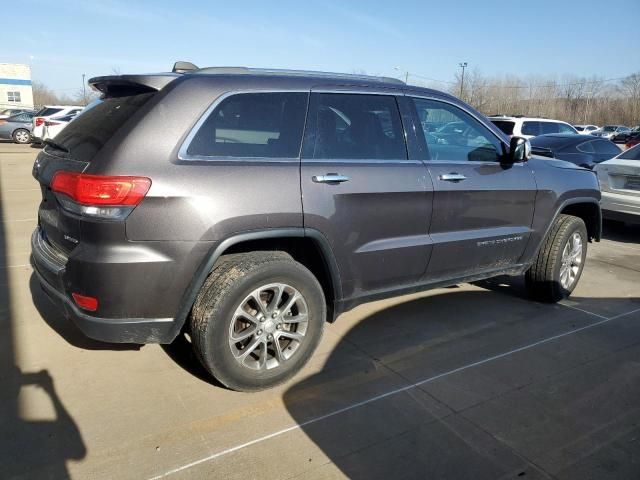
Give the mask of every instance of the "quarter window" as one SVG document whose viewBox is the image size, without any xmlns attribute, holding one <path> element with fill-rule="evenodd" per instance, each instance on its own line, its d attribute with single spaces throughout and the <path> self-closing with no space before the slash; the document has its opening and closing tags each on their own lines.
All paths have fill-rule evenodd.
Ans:
<svg viewBox="0 0 640 480">
<path fill-rule="evenodd" d="M 594 141 L 587 141 L 577 146 L 576 149 L 581 152 L 590 154 L 595 153 L 595 150 L 593 146 Z"/>
<path fill-rule="evenodd" d="M 499 161 L 501 156 L 501 144 L 488 128 L 470 115 L 455 106 L 440 101 L 414 98 L 414 102 L 421 125 L 428 151 L 428 159 L 433 160 L 460 161 Z"/>
<path fill-rule="evenodd" d="M 615 156 L 621 153 L 620 149 L 614 144 L 608 141 L 596 141 L 592 143 L 594 143 L 594 147 L 597 154 L 610 155 Z"/>
<path fill-rule="evenodd" d="M 304 154 L 305 158 L 329 159 L 390 160 L 407 158 L 402 125 L 394 96 L 358 94 L 313 94 L 312 96 Z"/>
<path fill-rule="evenodd" d="M 227 98 L 218 105 L 201 126 L 187 149 L 187 154 L 194 156 L 252 158 L 299 158 L 300 147 L 305 117 L 308 94 L 304 93 L 248 93 L 234 95 Z"/>
<path fill-rule="evenodd" d="M 8 93 L 7 91 L 7 96 L 8 102 L 12 102 L 19 103 L 21 102 L 21 95 L 19 91 L 9 91 Z"/>
</svg>

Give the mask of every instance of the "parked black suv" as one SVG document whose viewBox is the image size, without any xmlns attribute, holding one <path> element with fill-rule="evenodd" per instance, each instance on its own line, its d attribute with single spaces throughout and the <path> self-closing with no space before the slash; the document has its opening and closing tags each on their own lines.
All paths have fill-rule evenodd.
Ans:
<svg viewBox="0 0 640 480">
<path fill-rule="evenodd" d="M 32 260 L 41 285 L 87 336 L 109 342 L 170 343 L 185 329 L 204 367 L 223 384 L 238 390 L 259 390 L 287 380 L 306 363 L 320 340 L 324 322 L 366 301 L 505 274 L 525 274 L 535 298 L 553 302 L 569 295 L 578 282 L 586 256 L 586 242 L 601 238 L 600 194 L 594 173 L 560 160 L 530 158 L 528 141 L 518 137 L 510 140 L 485 117 L 451 95 L 384 78 L 300 72 L 210 68 L 158 75 L 124 75 L 93 78 L 89 83 L 103 95 L 40 152 L 32 170 L 42 189 L 38 227 L 32 238 Z"/>
</svg>

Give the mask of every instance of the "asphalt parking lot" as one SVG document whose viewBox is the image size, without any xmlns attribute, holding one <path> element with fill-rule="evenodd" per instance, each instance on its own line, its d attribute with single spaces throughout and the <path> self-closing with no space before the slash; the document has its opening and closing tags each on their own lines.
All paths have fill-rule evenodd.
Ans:
<svg viewBox="0 0 640 480">
<path fill-rule="evenodd" d="M 55 311 L 33 277 L 29 263 L 29 236 L 35 227 L 40 191 L 30 173 L 37 149 L 0 142 L 0 478 L 150 479 L 155 478 L 293 479 L 366 478 L 477 478 L 640 479 L 640 228 L 607 224 L 605 241 L 590 245 L 585 272 L 572 298 L 557 305 L 537 304 L 526 299 L 520 279 L 504 278 L 363 305 L 327 327 L 321 347 L 303 372 L 283 387 L 256 394 L 233 393 L 209 381 L 192 354 L 186 338 L 167 346 L 109 345 L 88 340 Z"/>
</svg>

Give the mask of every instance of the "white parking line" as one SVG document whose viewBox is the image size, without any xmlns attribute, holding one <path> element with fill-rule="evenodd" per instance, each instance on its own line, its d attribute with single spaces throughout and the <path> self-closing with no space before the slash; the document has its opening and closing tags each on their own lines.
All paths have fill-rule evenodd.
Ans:
<svg viewBox="0 0 640 480">
<path fill-rule="evenodd" d="M 37 218 L 29 218 L 25 219 L 7 220 L 3 220 L 2 223 L 22 222 L 36 222 L 37 220 Z"/>
<path fill-rule="evenodd" d="M 151 478 L 148 480 L 158 480 L 180 472 L 259 443 L 332 417 L 391 396 L 398 394 L 445 377 L 519 352 L 589 329 L 596 327 L 614 320 L 640 311 L 640 308 L 609 318 L 568 305 L 562 305 L 601 318 L 601 320 L 585 326 L 556 335 L 538 341 L 470 364 L 433 376 L 412 384 L 404 386 L 336 410 L 329 413 L 277 431 L 250 441 L 224 450 L 184 465 L 175 468 Z"/>
</svg>

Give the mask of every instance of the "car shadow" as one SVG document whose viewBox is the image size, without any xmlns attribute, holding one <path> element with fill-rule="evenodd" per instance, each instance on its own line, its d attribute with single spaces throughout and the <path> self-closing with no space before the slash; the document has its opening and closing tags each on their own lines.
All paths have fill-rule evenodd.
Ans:
<svg viewBox="0 0 640 480">
<path fill-rule="evenodd" d="M 548 478 L 536 466 L 510 447 L 508 440 L 500 439 L 464 417 L 463 397 L 498 395 L 490 390 L 503 387 L 492 375 L 515 382 L 528 375 L 517 362 L 502 364 L 495 374 L 468 368 L 478 362 L 521 346 L 593 322 L 589 316 L 564 307 L 527 301 L 523 281 L 516 276 L 481 283 L 487 290 L 450 289 L 382 309 L 362 319 L 343 335 L 319 371 L 290 386 L 282 395 L 286 408 L 306 437 L 320 449 L 323 465 L 314 473 L 365 479 L 392 478 Z M 405 386 L 447 376 L 432 390 Z M 612 305 L 628 305 L 629 298 L 601 299 Z M 531 423 L 533 417 L 524 417 L 512 412 L 514 422 Z M 439 389 L 453 391 L 453 399 L 432 394 Z M 449 374 L 463 369 L 464 377 L 449 380 Z M 540 379 L 549 374 L 542 366 L 535 365 Z M 603 445 L 615 442 L 616 438 L 603 436 L 599 439 Z M 530 442 L 544 442 L 544 438 L 532 438 Z M 540 363 L 547 364 L 548 358 L 543 355 Z M 540 416 L 535 410 L 527 415 Z M 309 467 L 317 458 L 309 458 Z M 563 428 L 549 425 L 550 430 Z"/>
<path fill-rule="evenodd" d="M 603 223 L 603 238 L 605 239 L 623 243 L 631 243 L 640 244 L 640 224 L 632 224 L 606 220 Z"/>
<path fill-rule="evenodd" d="M 70 344 L 76 347 L 88 350 L 113 350 L 117 351 L 126 350 L 138 350 L 143 346 L 138 344 L 131 344 L 109 343 L 97 341 L 85 336 L 61 311 L 51 300 L 44 291 L 40 285 L 36 275 L 32 273 L 29 283 L 30 290 L 33 303 L 41 317 L 49 327 Z"/>
<path fill-rule="evenodd" d="M 65 406 L 57 390 L 55 380 L 47 368 L 27 372 L 19 367 L 16 344 L 18 320 L 13 313 L 10 282 L 10 267 L 0 264 L 0 478 L 34 478 L 69 479 L 68 461 L 80 461 L 86 456 L 87 450 L 80 431 L 72 415 Z M 6 231 L 3 213 L 4 205 L 0 200 L 0 262 L 5 262 L 8 257 Z M 46 416 L 42 411 L 43 405 L 49 405 Z M 46 354 L 38 361 L 46 364 Z"/>
<path fill-rule="evenodd" d="M 181 332 L 171 344 L 164 344 L 160 346 L 168 356 L 179 366 L 189 374 L 210 385 L 221 388 L 227 388 L 208 373 L 196 356 L 187 333 Z"/>
</svg>

